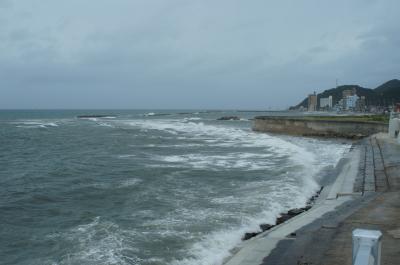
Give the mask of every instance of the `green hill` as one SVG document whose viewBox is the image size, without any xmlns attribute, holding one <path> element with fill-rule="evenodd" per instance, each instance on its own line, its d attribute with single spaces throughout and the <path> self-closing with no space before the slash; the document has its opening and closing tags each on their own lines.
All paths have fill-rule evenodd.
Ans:
<svg viewBox="0 0 400 265">
<path fill-rule="evenodd" d="M 381 101 L 384 106 L 392 105 L 396 103 L 400 103 L 400 80 L 394 79 L 393 79 L 381 85 L 374 89 L 377 95 L 377 96 Z"/>
<path fill-rule="evenodd" d="M 317 94 L 318 100 L 318 108 L 319 106 L 319 99 L 331 96 L 333 101 L 333 105 L 337 104 L 342 97 L 342 91 L 355 88 L 357 96 L 365 96 L 367 106 L 382 106 L 386 107 L 394 104 L 400 102 L 400 80 L 394 79 L 381 85 L 374 89 L 366 88 L 356 85 L 346 85 L 340 86 L 326 90 L 321 93 Z M 290 108 L 291 109 L 297 109 L 301 107 L 308 108 L 308 96 L 304 100 L 297 105 Z"/>
</svg>

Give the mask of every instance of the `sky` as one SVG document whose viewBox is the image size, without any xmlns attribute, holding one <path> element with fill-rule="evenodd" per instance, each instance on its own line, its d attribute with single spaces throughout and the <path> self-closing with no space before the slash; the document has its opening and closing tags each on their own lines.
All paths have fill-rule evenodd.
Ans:
<svg viewBox="0 0 400 265">
<path fill-rule="evenodd" d="M 0 109 L 105 109 L 282 109 L 296 104 L 313 91 L 321 92 L 334 86 L 337 78 L 341 84 L 358 84 L 365 87 L 373 88 L 391 79 L 400 79 L 400 0 L 250 0 L 67 0 L 0 0 Z"/>
</svg>

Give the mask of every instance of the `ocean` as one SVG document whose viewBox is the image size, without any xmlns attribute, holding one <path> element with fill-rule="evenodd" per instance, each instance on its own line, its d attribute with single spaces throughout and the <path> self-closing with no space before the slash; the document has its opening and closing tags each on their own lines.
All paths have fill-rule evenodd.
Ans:
<svg viewBox="0 0 400 265">
<path fill-rule="evenodd" d="M 272 135 L 251 131 L 251 117 L 268 113 L 225 111 L 163 110 L 59 110 L 13 111 L 0 111 L 0 264 L 67 264 L 215 265 L 219 265 L 229 254 L 229 250 L 239 244 L 244 233 L 257 231 L 261 223 L 274 223 L 277 216 L 288 209 L 305 206 L 307 200 L 319 190 L 325 174 L 336 165 L 344 153 L 349 151 L 350 144 L 344 141 Z M 85 114 L 105 114 L 109 117 L 80 119 L 76 116 Z M 218 121 L 221 116 L 241 116 L 238 121 Z M 272 113 L 279 116 L 286 113 Z"/>
</svg>

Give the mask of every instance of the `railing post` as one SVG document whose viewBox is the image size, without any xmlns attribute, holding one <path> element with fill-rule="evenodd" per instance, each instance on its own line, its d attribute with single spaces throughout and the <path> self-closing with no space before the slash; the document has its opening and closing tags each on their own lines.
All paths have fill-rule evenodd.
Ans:
<svg viewBox="0 0 400 265">
<path fill-rule="evenodd" d="M 353 265 L 380 265 L 381 255 L 381 241 L 382 233 L 377 230 L 356 229 L 352 231 L 353 246 L 352 251 L 352 255 Z"/>
</svg>

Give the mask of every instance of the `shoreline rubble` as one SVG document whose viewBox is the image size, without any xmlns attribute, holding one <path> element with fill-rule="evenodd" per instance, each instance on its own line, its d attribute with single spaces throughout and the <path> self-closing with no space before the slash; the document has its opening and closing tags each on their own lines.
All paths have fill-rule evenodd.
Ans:
<svg viewBox="0 0 400 265">
<path fill-rule="evenodd" d="M 275 224 L 261 223 L 259 227 L 261 231 L 251 232 L 246 232 L 242 237 L 242 241 L 246 241 L 252 238 L 257 236 L 262 233 L 271 229 L 274 227 L 279 225 L 289 220 L 294 217 L 307 211 L 311 209 L 315 203 L 316 200 L 320 195 L 325 186 L 321 186 L 320 190 L 318 191 L 307 201 L 306 206 L 299 208 L 294 208 L 290 209 L 286 212 L 282 212 L 276 219 Z"/>
</svg>

